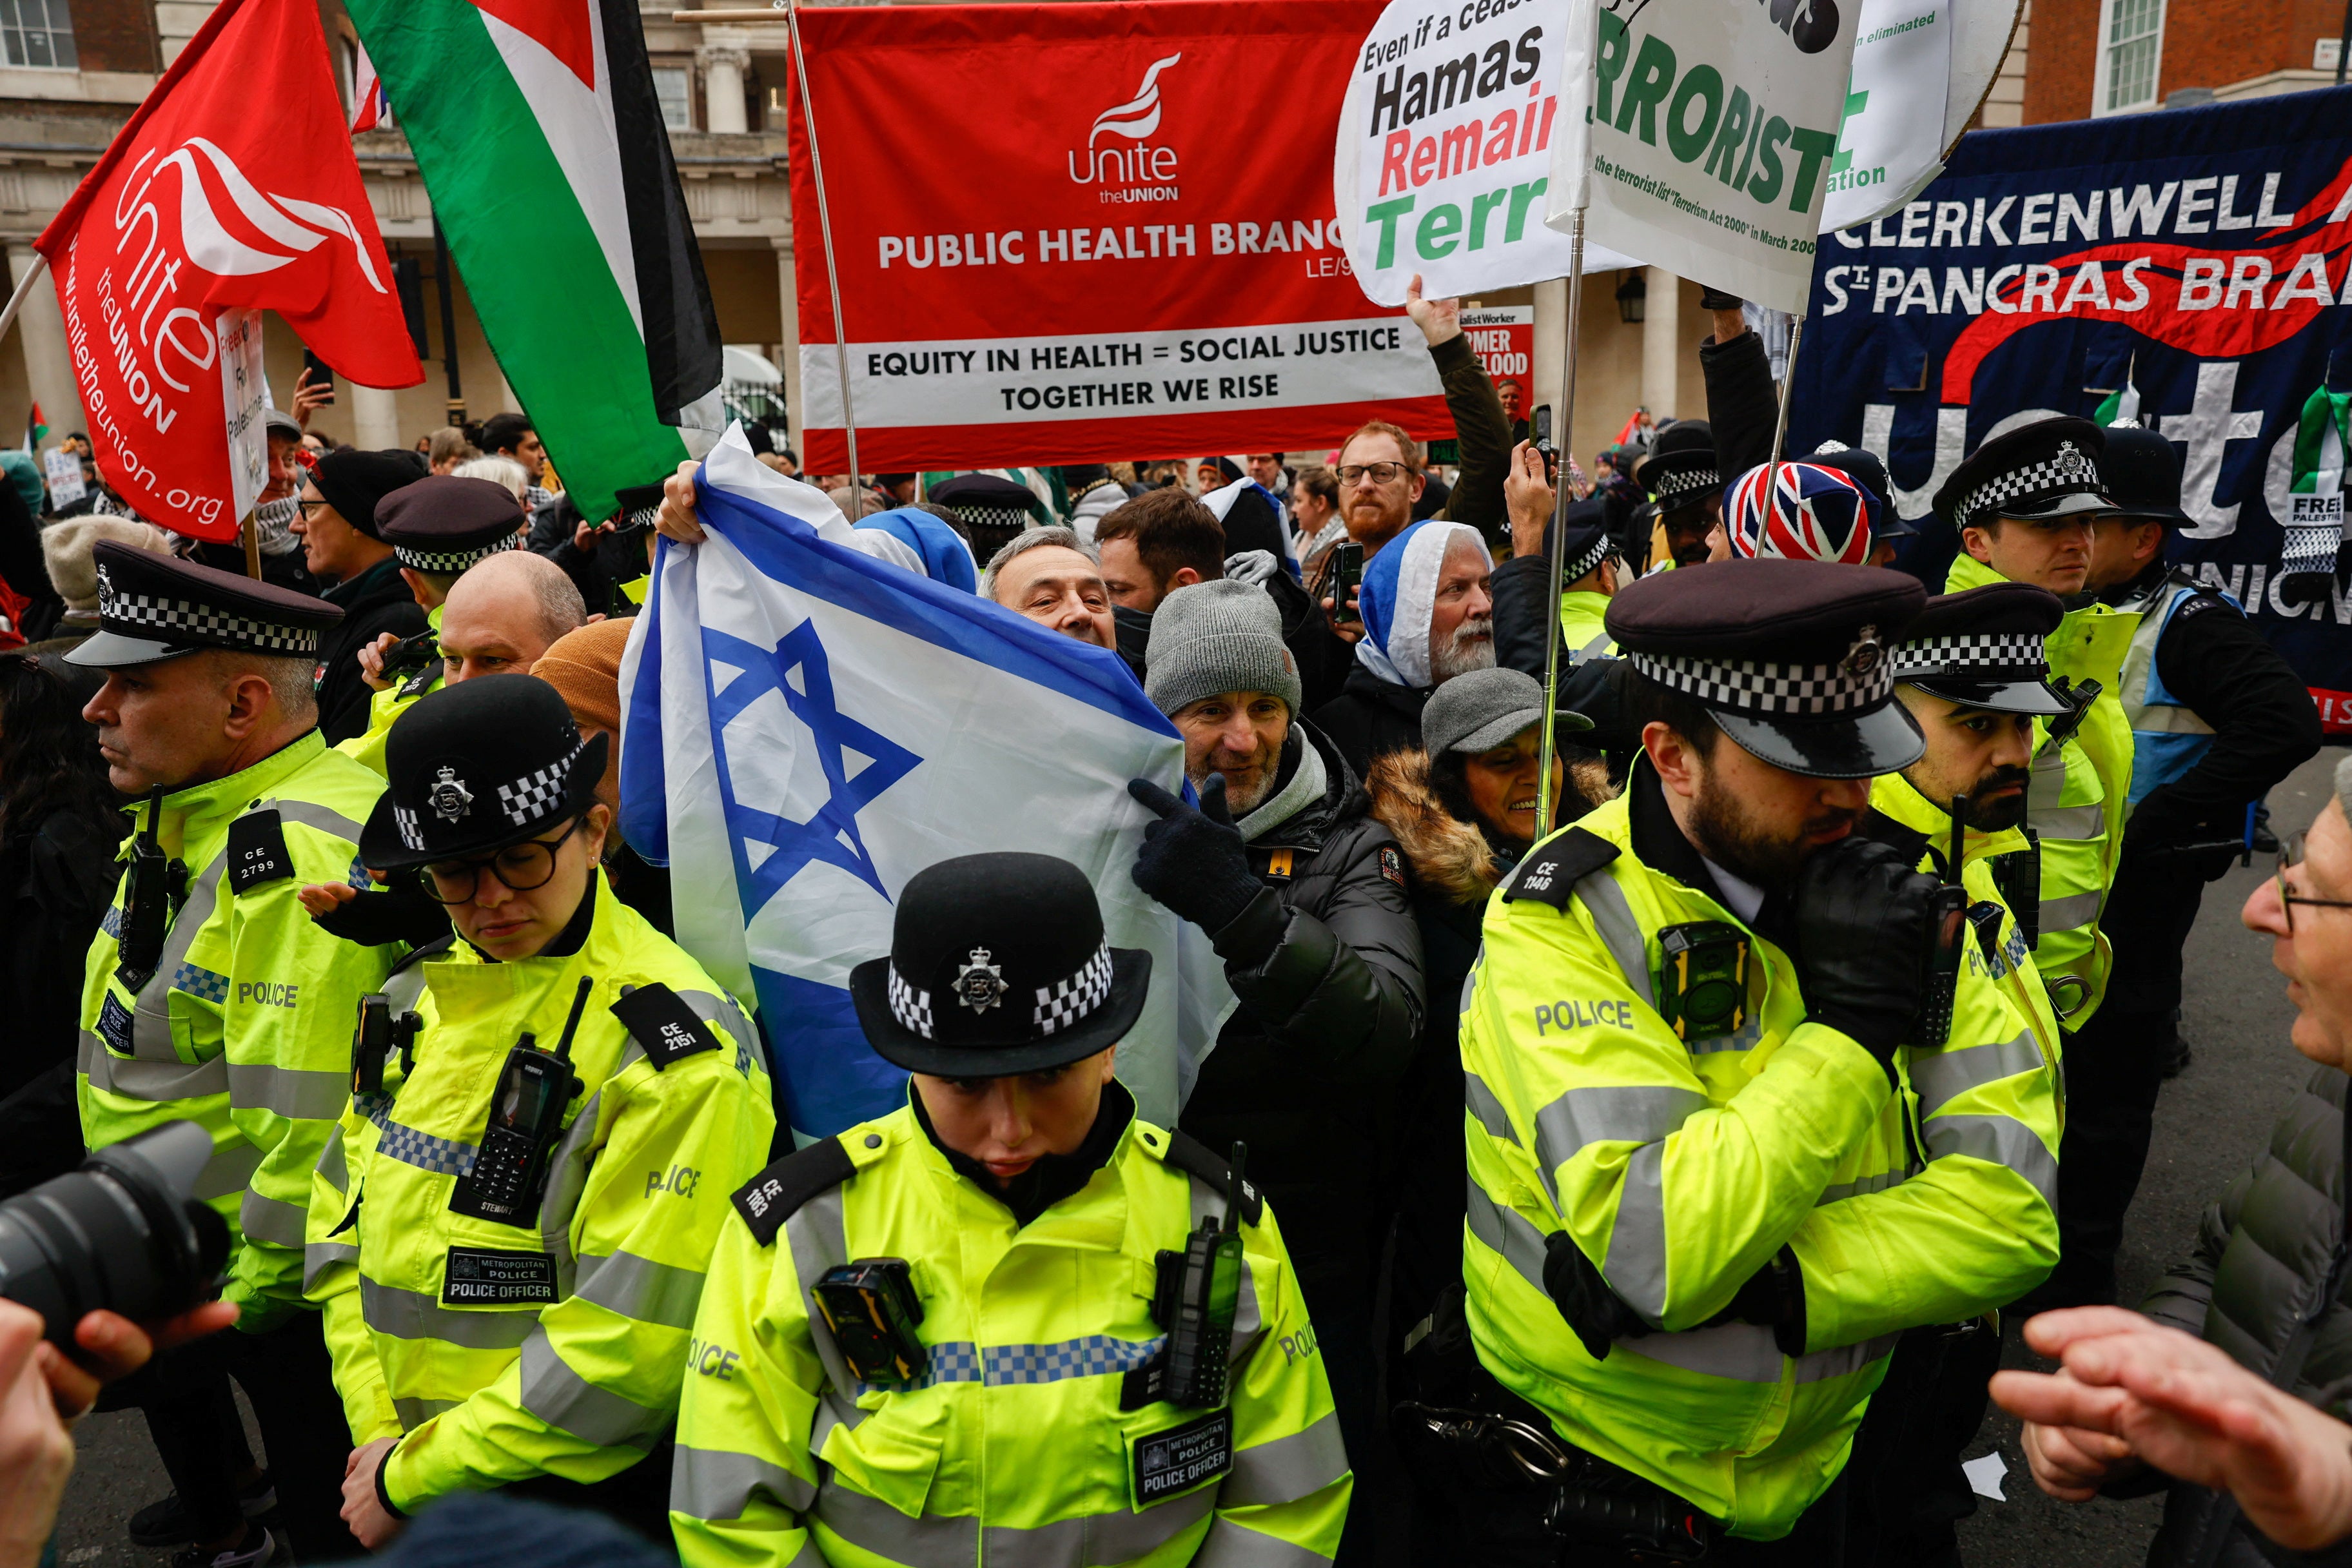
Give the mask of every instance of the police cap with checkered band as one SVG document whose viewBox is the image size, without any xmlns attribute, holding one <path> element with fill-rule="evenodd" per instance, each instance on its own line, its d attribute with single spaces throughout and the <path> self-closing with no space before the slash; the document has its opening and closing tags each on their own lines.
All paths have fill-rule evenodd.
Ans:
<svg viewBox="0 0 2352 1568">
<path fill-rule="evenodd" d="M 100 541 L 92 552 L 100 598 L 98 632 L 65 655 L 74 664 L 102 668 L 137 667 L 213 648 L 274 657 L 315 658 L 320 634 L 341 621 L 343 611 L 328 602 L 238 574 L 111 541 Z"/>
<path fill-rule="evenodd" d="M 1936 513 L 1949 518 L 1956 528 L 1982 527 L 2002 519 L 2044 521 L 2080 515 L 2111 513 L 2116 510 L 2100 467 L 2105 446 L 2105 431 L 2090 419 L 2061 416 L 2037 420 L 1985 441 L 1952 474 L 1933 498 Z"/>
<path fill-rule="evenodd" d="M 1633 473 L 1636 485 L 1654 498 L 1661 514 L 1702 503 L 1710 496 L 1719 494 L 1724 483 L 1710 425 L 1704 420 L 1679 420 L 1655 436 L 1650 452 L 1636 461 Z"/>
<path fill-rule="evenodd" d="M 1895 680 L 1969 708 L 2050 717 L 2071 711 L 2072 706 L 2050 686 L 2045 639 L 2062 625 L 2065 606 L 2056 595 L 2033 584 L 2003 582 L 1931 597 L 1890 653 Z"/>
<path fill-rule="evenodd" d="M 891 953 L 855 965 L 848 979 L 853 1003 L 867 1040 L 883 1058 L 908 1070 L 955 1079 L 993 1079 L 1063 1067 L 1116 1045 L 1136 1026 L 1144 1003 L 1152 964 L 1150 952 L 1108 947 L 1094 889 L 1078 868 L 1055 857 L 1000 851 L 937 862 L 908 879 L 897 898 Z"/>
<path fill-rule="evenodd" d="M 1891 650 L 1920 611 L 1927 595 L 1916 578 L 1880 568 L 1783 559 L 1734 559 L 1645 577 L 1623 588 L 1611 602 L 1604 624 L 1634 673 L 1698 700 L 1736 744 L 1769 764 L 1810 777 L 1860 778 L 1898 770 L 1921 757 L 1926 746 L 1919 729 L 1895 698 Z"/>
<path fill-rule="evenodd" d="M 375 514 L 378 536 L 392 546 L 400 564 L 420 572 L 458 574 L 492 554 L 520 546 L 525 517 L 521 505 L 506 487 L 488 479 L 453 476 L 428 476 L 383 496 Z"/>
<path fill-rule="evenodd" d="M 428 693 L 399 715 L 385 738 L 386 791 L 379 797 L 359 840 L 360 860 L 370 868 L 392 872 L 442 860 L 485 855 L 547 831 L 587 811 L 604 771 L 610 737 L 601 732 L 583 742 L 567 704 L 553 686 L 532 676 L 499 675 L 463 681 Z"/>
</svg>

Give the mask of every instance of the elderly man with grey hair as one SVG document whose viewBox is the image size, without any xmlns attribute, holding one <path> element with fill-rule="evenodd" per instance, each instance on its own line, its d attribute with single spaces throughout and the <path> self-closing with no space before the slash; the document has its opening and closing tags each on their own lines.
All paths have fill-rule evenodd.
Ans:
<svg viewBox="0 0 2352 1568">
<path fill-rule="evenodd" d="M 2336 768 L 2336 795 L 2308 829 L 2282 847 L 2275 871 L 2245 901 L 2242 923 L 2273 938 L 2273 959 L 2298 1011 L 2290 1041 L 2318 1066 L 2284 1110 L 2261 1158 L 2205 1211 L 2195 1247 L 2137 1313 L 2103 1306 L 2042 1313 L 2025 1325 L 2027 1343 L 2064 1364 L 2057 1376 L 2007 1371 L 1993 1378 L 1993 1398 L 2026 1421 L 2022 1444 L 2041 1489 L 2067 1501 L 2165 1491 L 2164 1526 L 2150 1547 L 2149 1564 L 2255 1568 L 2352 1538 L 2352 1191 L 2346 1184 L 2347 1068 L 2352 1067 L 2352 827 L 2347 820 L 2352 759 Z"/>
<path fill-rule="evenodd" d="M 1059 526 L 1043 526 L 1024 531 L 990 558 L 981 581 L 981 595 L 1053 631 L 1115 651 L 1116 629 L 1109 593 L 1101 574 L 1097 554 L 1071 529 Z"/>
</svg>

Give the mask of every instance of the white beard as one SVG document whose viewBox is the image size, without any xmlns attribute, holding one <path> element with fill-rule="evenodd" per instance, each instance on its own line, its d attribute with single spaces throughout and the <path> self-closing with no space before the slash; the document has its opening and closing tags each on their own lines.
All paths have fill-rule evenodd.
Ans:
<svg viewBox="0 0 2352 1568">
<path fill-rule="evenodd" d="M 1439 684 L 1469 671 L 1494 668 L 1496 660 L 1491 618 L 1465 619 L 1442 647 L 1433 647 L 1431 658 L 1433 684 Z"/>
</svg>

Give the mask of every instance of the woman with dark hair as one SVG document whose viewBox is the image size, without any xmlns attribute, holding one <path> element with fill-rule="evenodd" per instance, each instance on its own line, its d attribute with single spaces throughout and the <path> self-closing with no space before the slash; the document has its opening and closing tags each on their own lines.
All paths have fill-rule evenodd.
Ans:
<svg viewBox="0 0 2352 1568">
<path fill-rule="evenodd" d="M 66 663 L 55 652 L 35 648 L 0 657 L 0 928 L 9 938 L 0 952 L 0 976 L 14 1023 L 0 1051 L 0 1197 L 76 1166 L 83 1152 L 75 1098 L 74 1062 L 85 960 L 120 873 L 115 855 L 127 825 L 99 751 L 95 731 L 79 712 L 99 684 L 94 673 Z"/>
</svg>

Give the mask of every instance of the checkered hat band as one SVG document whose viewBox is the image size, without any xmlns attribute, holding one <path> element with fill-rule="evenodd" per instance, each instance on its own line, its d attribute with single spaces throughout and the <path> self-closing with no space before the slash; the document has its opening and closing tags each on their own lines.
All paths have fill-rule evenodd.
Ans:
<svg viewBox="0 0 2352 1568">
<path fill-rule="evenodd" d="M 1710 705 L 1737 712 L 1796 717 L 1821 717 L 1856 711 L 1879 704 L 1892 693 L 1894 680 L 1890 661 L 1882 659 L 1868 676 L 1855 677 L 1835 664 L 1802 665 L 1749 661 L 1725 663 L 1682 657 L 1633 652 L 1629 657 L 1638 673 Z"/>
<path fill-rule="evenodd" d="M 492 555 L 519 547 L 521 542 L 520 533 L 507 536 L 502 542 L 469 550 L 448 552 L 425 551 L 395 544 L 394 557 L 401 564 L 421 572 L 443 574 L 461 574 Z"/>
<path fill-rule="evenodd" d="M 396 827 L 404 844 L 412 850 L 424 851 L 427 847 L 420 827 L 416 813 L 394 804 L 393 810 Z"/>
<path fill-rule="evenodd" d="M 1717 490 L 1722 489 L 1723 481 L 1716 468 L 1710 467 L 1704 468 L 1672 470 L 1661 475 L 1654 493 L 1657 503 L 1663 509 L 1689 495 Z"/>
<path fill-rule="evenodd" d="M 1965 675 L 1973 669 L 2047 669 L 2045 638 L 2028 632 L 1942 637 L 1900 645 L 1892 651 L 1891 663 L 1896 680 L 1921 675 Z"/>
<path fill-rule="evenodd" d="M 1567 562 L 1563 566 L 1561 574 L 1561 586 L 1565 588 L 1599 567 L 1614 551 L 1613 542 L 1604 533 L 1580 557 Z"/>
<path fill-rule="evenodd" d="M 131 636 L 144 635 L 163 642 L 191 641 L 266 654 L 314 657 L 318 650 L 318 631 L 253 619 L 200 604 L 145 594 L 109 591 L 102 594 L 100 620 Z"/>
<path fill-rule="evenodd" d="M 1003 505 L 963 503 L 949 503 L 969 526 L 988 527 L 1027 527 L 1034 521 L 1033 514 L 1026 509 Z"/>
<path fill-rule="evenodd" d="M 1100 945 L 1076 973 L 1048 987 L 1038 987 L 1032 1022 L 1046 1037 L 1082 1021 L 1098 1008 L 1110 994 L 1114 969 L 1107 944 Z"/>
<path fill-rule="evenodd" d="M 908 984 L 892 963 L 887 973 L 887 996 L 893 1014 L 901 1026 L 927 1041 L 934 1037 L 934 1029 L 929 994 Z"/>
<path fill-rule="evenodd" d="M 586 746 L 583 740 L 567 756 L 513 783 L 499 784 L 497 793 L 501 809 L 514 825 L 521 827 L 543 817 L 563 797 L 568 774 Z"/>
<path fill-rule="evenodd" d="M 1990 479 L 1969 493 L 1958 510 L 1962 525 L 1977 522 L 1999 512 L 2006 505 L 2028 497 L 2042 500 L 2063 495 L 2087 493 L 2109 500 L 2105 481 L 2085 456 L 2070 451 L 2057 458 L 2032 464 Z"/>
</svg>

